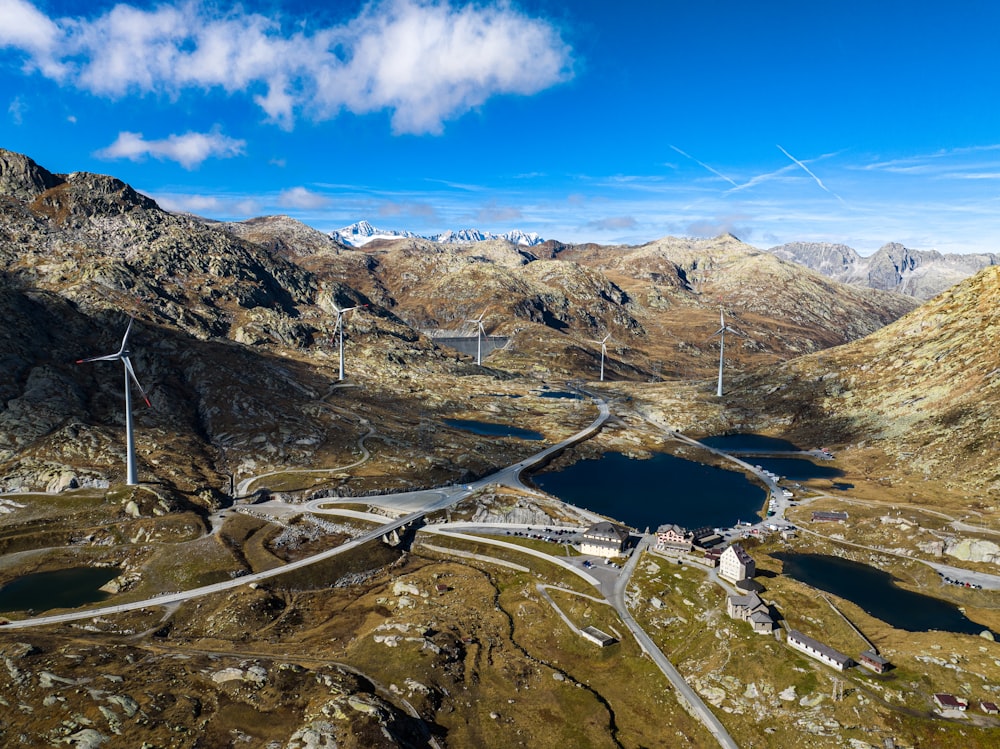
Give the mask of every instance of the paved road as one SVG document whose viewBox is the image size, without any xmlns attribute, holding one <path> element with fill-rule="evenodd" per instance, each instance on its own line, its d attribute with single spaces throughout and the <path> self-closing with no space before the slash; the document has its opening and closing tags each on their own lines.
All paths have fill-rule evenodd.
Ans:
<svg viewBox="0 0 1000 749">
<path fill-rule="evenodd" d="M 520 475 L 523 470 L 545 460 L 557 451 L 588 438 L 598 431 L 610 414 L 607 402 L 591 394 L 599 406 L 599 415 L 589 426 L 572 436 L 534 456 L 478 481 L 464 486 L 424 492 L 412 492 L 405 495 L 353 498 L 349 501 L 381 504 L 395 496 L 406 498 L 413 508 L 406 510 L 407 501 L 393 507 L 406 512 L 401 517 L 388 521 L 379 527 L 337 547 L 274 569 L 239 577 L 218 583 L 189 590 L 161 594 L 145 600 L 7 622 L 5 629 L 20 629 L 76 621 L 184 601 L 258 582 L 316 563 L 369 542 L 422 518 L 427 512 L 449 506 L 472 493 L 475 489 L 493 483 L 513 483 L 520 485 Z M 328 504 L 331 500 L 320 500 L 317 504 Z"/>
<path fill-rule="evenodd" d="M 420 512 L 401 517 L 337 547 L 271 570 L 242 576 L 218 583 L 185 591 L 166 593 L 139 601 L 28 619 L 10 621 L 3 629 L 18 629 L 76 621 L 174 603 L 220 592 L 257 582 L 307 566 L 339 554 L 376 539 L 422 517 L 424 513 Z"/>
<path fill-rule="evenodd" d="M 719 720 L 635 620 L 628 609 L 625 598 L 626 588 L 640 556 L 655 536 L 647 535 L 640 542 L 623 568 L 614 588 L 610 601 L 643 650 L 659 668 L 677 691 L 680 698 L 687 702 L 693 712 L 713 735 L 721 747 L 728 749 L 739 749 L 737 744 Z"/>
<path fill-rule="evenodd" d="M 626 605 L 625 594 L 628 583 L 640 558 L 655 536 L 645 535 L 621 570 L 597 564 L 587 572 L 580 567 L 580 560 L 587 558 L 578 556 L 565 559 L 520 545 L 497 539 L 466 535 L 450 528 L 469 528 L 466 524 L 424 526 L 421 531 L 468 539 L 476 542 L 510 549 L 557 564 L 578 575 L 602 591 L 608 603 L 614 607 L 625 625 L 633 635 L 641 648 L 655 663 L 677 691 L 680 699 L 686 702 L 692 711 L 702 722 L 724 749 L 740 749 L 723 725 L 632 616 Z M 554 607 L 573 631 L 578 629 L 553 602 Z"/>
</svg>

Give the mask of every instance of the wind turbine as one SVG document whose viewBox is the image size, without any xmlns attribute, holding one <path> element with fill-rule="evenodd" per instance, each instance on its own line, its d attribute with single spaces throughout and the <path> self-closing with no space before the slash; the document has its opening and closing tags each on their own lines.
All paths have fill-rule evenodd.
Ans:
<svg viewBox="0 0 1000 749">
<path fill-rule="evenodd" d="M 122 341 L 121 346 L 117 353 L 78 360 L 77 364 L 99 361 L 122 361 L 124 369 L 124 382 L 127 450 L 126 459 L 126 485 L 137 485 L 136 464 L 131 398 L 130 378 L 138 389 L 148 407 L 152 405 L 137 378 L 129 358 L 130 353 L 127 347 L 128 338 L 134 321 L 134 316 L 130 320 Z"/>
<path fill-rule="evenodd" d="M 477 365 L 481 365 L 482 360 L 481 351 L 482 338 L 485 336 L 485 331 L 483 321 L 485 314 L 485 310 L 478 318 L 469 320 L 467 321 L 476 323 L 478 327 L 477 334 Z"/>
<path fill-rule="evenodd" d="M 599 343 L 601 347 L 600 381 L 604 382 L 605 360 L 607 351 L 606 344 L 611 337 L 609 332 L 601 341 L 592 341 L 595 343 Z"/>
<path fill-rule="evenodd" d="M 724 340 L 725 332 L 728 332 L 739 335 L 737 331 L 726 325 L 723 314 L 722 308 L 720 306 L 720 328 L 709 338 L 720 335 L 720 350 L 719 369 L 717 391 L 717 397 L 722 397 L 723 393 L 723 370 Z"/>
<path fill-rule="evenodd" d="M 357 305 L 352 307 L 340 308 L 335 304 L 332 305 L 337 314 L 335 329 L 339 332 L 339 381 L 344 380 L 344 320 L 346 313 L 369 305 Z"/>
</svg>

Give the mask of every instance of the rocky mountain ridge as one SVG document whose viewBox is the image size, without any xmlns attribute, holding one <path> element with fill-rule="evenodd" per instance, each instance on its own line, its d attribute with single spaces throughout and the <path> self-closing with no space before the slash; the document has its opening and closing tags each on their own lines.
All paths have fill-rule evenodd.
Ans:
<svg viewBox="0 0 1000 749">
<path fill-rule="evenodd" d="M 841 282 L 905 294 L 923 300 L 929 299 L 951 286 L 973 275 L 983 268 L 998 264 L 1000 256 L 994 253 L 944 254 L 937 251 L 913 250 L 898 243 L 888 243 L 869 257 L 863 257 L 850 247 L 841 244 L 796 242 L 770 248 L 768 251 L 784 259 L 799 263 Z"/>
<path fill-rule="evenodd" d="M 785 433 L 805 439 L 872 444 L 896 459 L 895 472 L 956 486 L 973 486 L 981 492 L 976 503 L 995 506 L 1000 500 L 1000 476 L 994 462 L 1000 444 L 1000 352 L 995 344 L 1000 335 L 1000 267 L 991 265 L 896 321 L 862 339 L 788 362 L 779 370 L 760 372 L 734 382 L 733 399 L 751 398 L 762 407 L 757 412 L 775 414 Z"/>
</svg>

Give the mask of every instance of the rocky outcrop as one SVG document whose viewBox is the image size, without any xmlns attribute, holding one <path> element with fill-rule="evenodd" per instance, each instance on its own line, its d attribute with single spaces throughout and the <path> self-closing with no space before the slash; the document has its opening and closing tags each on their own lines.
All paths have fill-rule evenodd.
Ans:
<svg viewBox="0 0 1000 749">
<path fill-rule="evenodd" d="M 0 148 L 0 195 L 9 196 L 20 201 L 30 201 L 42 193 L 63 183 L 63 178 L 53 174 L 37 164 L 31 159 L 26 156 Z"/>
<path fill-rule="evenodd" d="M 944 553 L 963 561 L 977 562 L 1000 565 L 1000 545 L 990 541 L 979 539 L 966 539 L 951 539 L 944 547 Z"/>
</svg>

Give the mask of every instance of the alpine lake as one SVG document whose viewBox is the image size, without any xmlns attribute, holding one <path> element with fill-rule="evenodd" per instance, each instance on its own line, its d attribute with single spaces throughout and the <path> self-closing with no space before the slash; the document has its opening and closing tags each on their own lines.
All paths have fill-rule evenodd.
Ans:
<svg viewBox="0 0 1000 749">
<path fill-rule="evenodd" d="M 583 459 L 559 471 L 544 471 L 530 476 L 536 486 L 570 504 L 613 518 L 640 531 L 672 522 L 688 529 L 700 527 L 731 527 L 741 520 L 756 520 L 766 500 L 766 490 L 745 474 L 661 453 L 643 461 L 612 452 L 597 459 Z M 817 554 L 782 552 L 772 555 L 783 563 L 785 574 L 812 587 L 842 597 L 894 627 L 906 631 L 936 630 L 978 635 L 985 627 L 968 619 L 953 603 L 899 588 L 890 574 L 871 566 L 833 556 Z M 843 476 L 841 469 L 802 457 L 779 457 L 773 455 L 741 458 L 790 480 L 831 479 Z M 801 452 L 801 448 L 785 440 L 748 434 L 713 437 L 700 440 L 708 446 L 731 453 L 759 453 Z"/>
<path fill-rule="evenodd" d="M 30 574 L 19 577 L 0 587 L 0 612 L 28 611 L 35 612 L 76 607 L 105 600 L 111 595 L 99 588 L 121 574 L 122 570 L 116 567 L 73 567 L 64 569 Z"/>
</svg>

